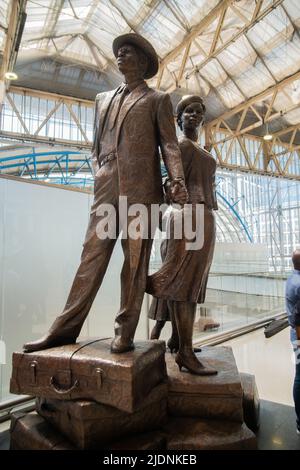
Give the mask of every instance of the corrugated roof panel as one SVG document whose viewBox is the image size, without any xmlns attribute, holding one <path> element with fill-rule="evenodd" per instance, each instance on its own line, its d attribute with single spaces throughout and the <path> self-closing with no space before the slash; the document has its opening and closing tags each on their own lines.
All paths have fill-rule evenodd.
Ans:
<svg viewBox="0 0 300 470">
<path fill-rule="evenodd" d="M 293 28 L 288 18 L 283 9 L 279 6 L 277 9 L 272 11 L 263 19 L 252 27 L 247 33 L 248 36 L 254 46 L 260 53 L 264 55 L 284 42 L 286 42 L 293 36 Z"/>
<path fill-rule="evenodd" d="M 289 92 L 284 91 L 280 91 L 278 92 L 273 105 L 273 108 L 278 111 L 284 111 L 289 108 L 293 105 L 293 101 L 292 100 Z M 268 102 L 270 101 L 269 99 Z"/>
<path fill-rule="evenodd" d="M 298 71 L 299 69 L 300 45 L 300 41 L 299 37 L 295 35 L 292 41 L 282 43 L 267 54 L 264 58 L 266 64 L 272 73 L 274 74 L 278 81 Z"/>
<path fill-rule="evenodd" d="M 206 97 L 209 93 L 211 88 L 209 84 L 205 81 L 201 75 L 196 73 L 196 74 L 191 75 L 189 79 L 184 82 L 183 85 L 187 91 L 187 94 L 191 93 L 191 94 L 195 93 L 201 95 L 199 96 Z"/>
<path fill-rule="evenodd" d="M 300 121 L 300 111 L 299 107 L 295 109 L 286 113 L 284 117 L 291 125 L 298 124 Z"/>
<path fill-rule="evenodd" d="M 3 50 L 5 46 L 5 40 L 6 36 L 3 30 L 0 29 L 0 51 L 4 51 Z"/>
<path fill-rule="evenodd" d="M 299 26 L 300 22 L 300 17 L 299 0 L 285 0 L 283 4 L 284 8 L 285 8 L 287 13 L 295 23 Z"/>
<path fill-rule="evenodd" d="M 253 66 L 257 58 L 257 56 L 255 52 L 245 37 L 242 37 L 229 46 L 222 52 L 217 56 L 221 62 L 223 66 L 231 75 L 236 76 L 240 75 L 248 70 L 249 68 Z"/>
<path fill-rule="evenodd" d="M 99 31 L 93 26 L 89 28 L 88 32 L 88 36 L 102 53 L 106 57 L 110 59 L 115 61 L 115 59 L 112 48 L 112 43 L 114 39 L 116 36 L 111 34 L 111 33 L 106 32 L 102 32 L 100 38 L 99 37 Z"/>
<path fill-rule="evenodd" d="M 8 25 L 9 16 L 10 10 L 10 1 L 8 0 L 0 0 L 0 19 L 1 19 L 0 23 L 6 28 Z"/>
<path fill-rule="evenodd" d="M 112 43 L 116 36 L 131 31 L 136 31 L 145 36 L 154 46 L 159 56 L 163 58 L 181 44 L 191 31 L 218 5 L 222 6 L 220 0 L 120 0 L 74 0 L 61 2 L 57 0 L 33 0 L 27 2 L 27 19 L 16 66 L 20 78 L 18 82 L 26 85 L 26 81 L 49 91 L 70 92 L 76 96 L 92 96 L 95 90 L 111 88 L 120 82 L 121 77 L 114 65 L 115 59 L 112 50 Z M 209 105 L 214 116 L 222 114 L 226 107 L 231 108 L 271 86 L 275 83 L 272 76 L 278 81 L 300 69 L 300 41 L 288 16 L 299 29 L 300 23 L 299 0 L 284 0 L 281 5 L 271 11 L 261 20 L 248 29 L 246 33 L 230 45 L 214 58 L 209 58 L 213 40 L 219 20 L 219 15 L 193 40 L 182 76 L 179 93 L 185 91 L 208 95 Z M 257 1 L 239 0 L 230 4 L 223 23 L 217 47 L 228 41 L 251 20 Z M 162 89 L 174 89 L 185 51 L 184 45 L 164 71 L 161 83 Z M 300 102 L 300 94 L 296 85 L 292 84 L 285 95 L 293 98 L 286 99 L 280 92 L 274 104 L 275 109 L 289 109 Z M 0 23 L 7 24 L 9 0 L 0 0 Z M 263 0 L 261 12 L 273 4 L 275 0 Z M 0 27 L 0 52 L 4 42 L 3 32 Z M 54 64 L 53 70 L 47 72 L 43 67 L 48 66 L 52 60 Z M 155 87 L 158 81 L 156 76 L 149 84 Z M 88 77 L 83 71 L 89 66 L 91 72 Z M 195 67 L 199 67 L 199 73 L 194 73 Z M 67 68 L 73 71 L 69 77 Z M 209 62 L 202 68 L 202 62 Z"/>
<path fill-rule="evenodd" d="M 238 85 L 247 97 L 251 97 L 256 95 L 275 84 L 275 83 L 263 64 L 261 60 L 258 59 L 253 67 L 252 65 L 239 76 L 235 76 L 235 80 Z"/>
<path fill-rule="evenodd" d="M 94 34 L 96 34 L 101 40 L 102 33 L 108 33 L 115 37 L 120 34 L 127 32 L 129 32 L 130 28 L 125 20 L 126 16 L 121 14 L 113 5 L 110 1 L 106 0 L 102 0 L 101 2 L 95 10 L 94 13 L 89 21 L 88 25 L 93 27 Z"/>
<path fill-rule="evenodd" d="M 230 109 L 236 106 L 244 101 L 244 97 L 242 96 L 234 82 L 230 79 L 227 79 L 224 83 L 216 87 L 215 87 L 219 93 L 219 95 L 221 95 L 223 103 Z"/>
<path fill-rule="evenodd" d="M 241 0 L 237 2 L 234 2 L 233 7 L 235 7 L 229 10 L 236 12 L 235 13 L 235 14 L 240 13 L 241 17 L 245 18 L 246 20 L 250 21 L 253 15 L 255 7 L 255 2 L 250 1 L 246 0 Z M 265 8 L 265 4 L 264 7 L 262 8 Z"/>
<path fill-rule="evenodd" d="M 213 59 L 213 60 L 203 67 L 202 67 L 200 71 L 201 75 L 205 77 L 209 82 L 215 86 L 217 86 L 225 82 L 228 78 L 226 73 L 222 68 L 216 59 Z"/>
<path fill-rule="evenodd" d="M 126 0 L 126 2 L 123 0 L 113 0 L 114 7 L 119 9 L 123 13 L 129 23 L 130 22 L 134 27 L 140 25 L 150 13 L 153 7 L 157 2 L 148 1 L 142 2 L 139 0 Z"/>
<path fill-rule="evenodd" d="M 63 50 L 63 55 L 67 55 L 66 56 L 79 61 L 85 62 L 92 65 L 97 66 L 97 63 L 91 51 L 91 50 L 85 40 L 81 37 L 78 36 L 74 38 L 74 40 Z M 99 61 L 100 63 L 100 58 Z"/>
<path fill-rule="evenodd" d="M 236 35 L 239 31 L 245 24 L 248 20 L 248 18 L 243 19 L 238 15 L 237 10 L 233 10 L 232 8 L 228 8 L 225 16 L 222 28 L 218 42 L 217 47 L 221 45 L 231 39 L 235 35 Z M 213 31 L 216 30 L 219 19 L 218 17 L 217 21 L 214 25 Z"/>
<path fill-rule="evenodd" d="M 47 19 L 56 12 L 54 7 L 55 3 L 54 1 L 39 0 L 38 4 L 30 2 L 27 2 L 26 13 L 27 11 L 27 17 L 25 25 L 23 34 L 22 41 L 36 37 L 46 34 Z"/>
<path fill-rule="evenodd" d="M 164 57 L 168 52 L 181 43 L 186 33 L 183 27 L 167 6 L 166 6 L 164 2 L 158 4 L 148 17 L 138 29 L 138 32 L 150 41 L 160 57 Z"/>
<path fill-rule="evenodd" d="M 187 0 L 183 1 L 173 0 L 167 0 L 175 9 L 179 9 L 181 14 L 183 14 L 190 26 L 192 27 L 199 23 L 219 2 L 219 0 Z"/>
</svg>

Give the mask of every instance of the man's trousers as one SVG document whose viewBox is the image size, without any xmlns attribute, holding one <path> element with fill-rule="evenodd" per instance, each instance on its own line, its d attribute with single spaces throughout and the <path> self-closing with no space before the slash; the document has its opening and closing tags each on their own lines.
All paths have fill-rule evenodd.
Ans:
<svg viewBox="0 0 300 470">
<path fill-rule="evenodd" d="M 81 257 L 81 262 L 77 272 L 63 312 L 55 321 L 50 329 L 50 333 L 60 337 L 76 339 L 89 312 L 95 297 L 100 287 L 108 266 L 118 235 L 122 229 L 119 211 L 119 178 L 116 159 L 105 164 L 98 172 L 95 179 L 95 193 L 88 227 Z M 121 273 L 121 305 L 115 320 L 115 334 L 129 341 L 133 340 L 139 317 L 146 285 L 152 242 L 151 235 L 150 237 L 133 239 L 128 237 L 121 240 L 124 257 L 124 261 Z M 116 236 L 104 239 L 98 238 L 103 224 L 111 228 L 114 226 Z M 115 209 L 116 217 L 99 215 L 99 209 L 104 208 L 103 204 L 111 204 Z M 147 209 L 148 218 L 147 223 L 150 227 L 150 208 L 148 204 Z M 134 217 L 127 217 L 127 225 L 131 222 Z M 136 184 L 142 184 L 141 180 Z"/>
</svg>

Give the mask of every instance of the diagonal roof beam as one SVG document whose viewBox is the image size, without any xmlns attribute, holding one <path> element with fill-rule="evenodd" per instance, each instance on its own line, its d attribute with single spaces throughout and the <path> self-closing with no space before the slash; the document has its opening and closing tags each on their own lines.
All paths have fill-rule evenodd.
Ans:
<svg viewBox="0 0 300 470">
<path fill-rule="evenodd" d="M 252 17 L 252 21 L 256 19 L 258 15 L 261 10 L 262 5 L 264 0 L 257 0 L 256 2 L 256 6 Z"/>
<path fill-rule="evenodd" d="M 256 103 L 264 100 L 268 98 L 273 93 L 282 89 L 294 81 L 300 79 L 300 72 L 298 72 L 286 78 L 269 88 L 255 96 L 251 98 L 220 116 L 209 123 L 208 124 L 210 127 L 215 126 L 222 120 L 225 120 L 230 118 L 242 111 L 246 108 L 251 106 Z"/>
<path fill-rule="evenodd" d="M 64 5 L 64 0 L 56 0 L 56 1 L 52 9 L 50 10 L 45 22 L 46 26 L 47 36 L 52 37 L 53 33 L 54 34 L 57 23 L 58 20 Z M 48 18 L 48 23 L 47 25 L 47 20 Z"/>
<path fill-rule="evenodd" d="M 245 37 L 248 42 L 260 60 L 267 71 L 269 75 L 276 84 L 278 81 L 273 73 L 270 69 L 261 53 L 258 50 L 255 46 L 252 40 L 251 41 L 247 34 L 245 34 Z"/>
<path fill-rule="evenodd" d="M 219 40 L 221 31 L 223 26 L 225 17 L 227 12 L 228 6 L 227 4 L 224 4 L 223 8 L 220 14 L 217 27 L 214 35 L 210 50 L 209 55 L 213 54 L 216 49 L 217 44 Z"/>
<path fill-rule="evenodd" d="M 298 37 L 300 40 L 300 34 L 299 29 L 288 12 L 285 6 L 283 5 L 280 7 L 282 8 L 284 12 L 291 24 L 293 28 L 295 33 Z"/>
<path fill-rule="evenodd" d="M 188 32 L 190 30 L 189 26 L 185 17 L 182 13 L 180 9 L 179 10 L 178 5 L 176 5 L 177 9 L 174 7 L 170 1 L 171 0 L 163 0 L 163 1 L 166 6 L 171 12 L 177 20 L 183 29 Z"/>
<path fill-rule="evenodd" d="M 4 27 L 4 23 L 3 25 L 1 21 L 0 24 L 0 29 L 4 30 L 6 33 L 8 29 L 5 25 Z"/>
<path fill-rule="evenodd" d="M 146 0 L 148 1 L 140 2 L 141 6 L 140 7 L 136 12 L 136 13 L 132 19 L 132 23 L 137 25 L 140 30 L 144 23 L 155 9 L 160 2 L 160 0 Z"/>
<path fill-rule="evenodd" d="M 258 10 L 258 16 L 253 15 L 253 18 L 247 23 L 246 23 L 244 27 L 239 30 L 239 32 L 232 37 L 227 41 L 223 43 L 220 47 L 216 48 L 213 54 L 209 55 L 205 61 L 197 65 L 203 67 L 213 58 L 225 50 L 230 44 L 235 42 L 257 23 L 260 21 L 272 11 L 280 5 L 284 0 L 273 0 L 272 4 L 263 10 Z"/>
<path fill-rule="evenodd" d="M 221 0 L 215 8 L 195 26 L 192 29 L 185 37 L 181 43 L 170 52 L 162 59 L 161 64 L 164 66 L 173 61 L 182 51 L 190 41 L 192 41 L 214 21 L 222 11 L 225 5 L 229 6 L 232 0 Z"/>
<path fill-rule="evenodd" d="M 232 74 L 229 73 L 224 67 L 218 57 L 216 57 L 216 60 L 218 64 L 223 71 L 226 75 L 234 84 L 240 93 L 242 97 L 243 97 L 245 101 L 247 98 L 235 79 Z M 198 44 L 197 40 L 195 40 L 194 43 L 201 53 L 205 56 L 205 52 L 202 47 Z M 211 87 L 211 84 L 208 85 Z M 227 105 L 224 106 L 227 107 Z"/>
<path fill-rule="evenodd" d="M 123 9 L 120 9 L 114 0 L 110 0 L 110 2 L 113 7 L 120 15 L 130 29 L 131 30 L 135 33 L 137 33 L 137 31 L 132 23 L 130 23 L 128 19 L 126 17 L 122 10 Z"/>
<path fill-rule="evenodd" d="M 92 40 L 88 34 L 84 34 L 86 35 L 82 35 L 83 39 L 85 40 L 89 47 L 91 51 L 97 51 L 98 55 L 99 54 L 118 74 L 119 72 L 116 62 L 115 62 L 105 55 L 103 52 L 96 43 Z M 100 69 L 100 72 L 103 71 L 103 67 L 101 71 Z"/>
<path fill-rule="evenodd" d="M 195 65 L 194 69 L 184 78 L 188 78 L 193 74 L 206 65 L 215 57 L 226 49 L 230 44 L 234 42 L 247 32 L 253 25 L 260 21 L 285 0 L 273 0 L 272 4 L 262 9 L 260 4 L 260 8 L 256 8 L 252 17 L 239 31 L 226 41 L 218 46 L 217 43 L 215 48 L 211 47 L 211 51 L 203 61 Z M 222 23 L 222 15 L 225 9 L 230 7 L 232 0 L 224 0 L 219 3 L 197 26 L 193 28 L 191 32 L 187 35 L 180 45 L 175 48 L 162 59 L 161 66 L 164 66 L 173 61 L 181 52 L 185 48 L 187 43 L 191 40 L 192 41 L 203 32 L 219 17 L 219 24 Z M 178 85 L 180 85 L 180 81 L 178 81 Z M 226 14 L 226 9 L 224 15 Z"/>
</svg>

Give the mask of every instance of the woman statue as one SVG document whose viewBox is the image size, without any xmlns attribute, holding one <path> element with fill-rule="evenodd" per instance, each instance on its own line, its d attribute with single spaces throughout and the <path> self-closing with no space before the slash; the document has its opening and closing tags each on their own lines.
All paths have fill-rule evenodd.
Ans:
<svg viewBox="0 0 300 470">
<path fill-rule="evenodd" d="M 217 373 L 214 369 L 204 366 L 198 359 L 193 349 L 192 342 L 193 328 L 197 303 L 203 303 L 205 299 L 206 287 L 214 250 L 216 234 L 214 210 L 218 210 L 215 189 L 215 183 L 216 163 L 213 157 L 197 144 L 199 129 L 204 120 L 205 107 L 201 98 L 195 95 L 190 95 L 182 98 L 176 108 L 177 122 L 184 135 L 179 139 L 186 183 L 192 215 L 193 230 L 195 228 L 197 205 L 202 205 L 204 215 L 202 229 L 204 233 L 204 240 L 201 248 L 192 250 L 187 249 L 187 239 L 183 236 L 179 239 L 174 236 L 174 226 L 179 217 L 183 217 L 187 208 L 172 209 L 169 220 L 169 238 L 163 251 L 163 265 L 159 270 L 148 278 L 147 292 L 151 294 L 156 298 L 151 306 L 150 317 L 163 322 L 155 324 L 158 331 L 153 332 L 152 337 L 159 332 L 170 314 L 172 320 L 173 332 L 168 344 L 171 350 L 177 351 L 175 360 L 181 370 L 182 366 L 192 373 L 199 375 L 211 375 Z M 166 186 L 167 195 L 169 190 L 167 181 Z"/>
</svg>

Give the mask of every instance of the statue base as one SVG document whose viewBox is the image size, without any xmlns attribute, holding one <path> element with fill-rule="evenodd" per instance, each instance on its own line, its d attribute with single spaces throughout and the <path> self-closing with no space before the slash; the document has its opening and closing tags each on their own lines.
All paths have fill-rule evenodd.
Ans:
<svg viewBox="0 0 300 470">
<path fill-rule="evenodd" d="M 255 435 L 245 424 L 231 421 L 211 420 L 207 420 L 192 418 L 177 418 L 173 417 L 165 428 L 167 439 L 167 450 L 242 450 L 246 449 L 253 450 L 257 448 Z"/>
<path fill-rule="evenodd" d="M 244 420 L 248 427 L 255 433 L 259 428 L 260 422 L 260 401 L 256 384 L 254 375 L 243 373 L 240 374 L 243 391 L 243 404 Z"/>
<path fill-rule="evenodd" d="M 132 413 L 128 413 L 109 406 L 90 401 L 74 400 L 71 401 L 42 398 L 36 398 L 36 409 L 40 416 L 44 418 L 75 445 L 78 449 L 97 449 L 102 445 L 123 437 L 155 430 L 160 428 L 167 422 L 167 383 L 162 383 L 154 388 L 144 400 L 138 409 Z"/>
<path fill-rule="evenodd" d="M 218 347 L 203 347 L 201 352 L 197 354 L 198 359 L 206 366 L 216 369 L 218 373 L 212 376 L 201 376 L 193 375 L 187 372 L 180 372 L 172 354 L 167 353 L 166 358 L 169 390 L 168 393 L 168 410 L 170 415 L 177 416 L 187 416 L 243 422 L 243 392 L 241 382 L 241 378 L 237 368 L 234 356 L 231 348 L 222 346 Z"/>
<path fill-rule="evenodd" d="M 44 385 L 36 387 L 39 397 L 36 402 L 38 413 L 21 414 L 17 413 L 13 417 L 11 427 L 11 449 L 54 449 L 154 450 L 165 449 L 175 450 L 246 449 L 256 449 L 256 437 L 247 425 L 253 429 L 258 422 L 259 402 L 254 377 L 239 374 L 231 348 L 227 347 L 206 347 L 197 355 L 203 363 L 217 370 L 219 374 L 211 376 L 199 376 L 178 370 L 173 354 L 164 354 L 165 342 L 155 341 L 138 342 L 135 351 L 118 355 L 108 352 L 110 341 L 103 340 L 101 348 L 106 348 L 105 354 L 99 354 L 99 348 L 95 359 L 90 349 L 87 360 L 81 362 L 81 376 L 87 377 L 96 361 L 102 364 L 107 374 L 103 374 L 103 383 L 107 384 L 108 391 L 102 404 L 96 401 L 100 398 L 99 390 L 92 389 L 88 399 L 75 399 L 72 395 L 58 399 L 49 388 L 49 371 Z M 17 358 L 26 356 L 26 360 L 23 364 L 26 380 L 17 382 L 16 377 L 20 377 L 21 364 L 15 359 L 12 384 L 18 383 L 18 390 L 28 394 L 27 388 L 37 386 L 28 380 L 28 365 L 34 363 L 38 354 L 43 353 L 51 365 L 61 355 L 63 359 L 70 345 L 38 353 L 20 354 Z M 152 385 L 147 389 L 141 382 L 141 377 Z M 39 377 L 40 369 L 36 368 L 36 376 Z M 125 376 L 131 380 L 122 381 Z M 117 397 L 107 395 L 116 393 Z M 166 369 L 168 374 L 166 381 Z"/>
</svg>

